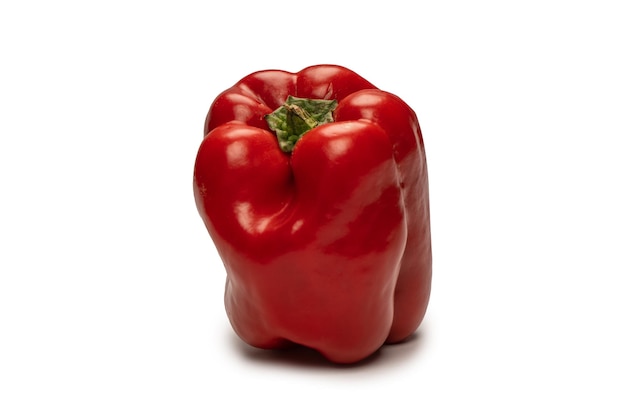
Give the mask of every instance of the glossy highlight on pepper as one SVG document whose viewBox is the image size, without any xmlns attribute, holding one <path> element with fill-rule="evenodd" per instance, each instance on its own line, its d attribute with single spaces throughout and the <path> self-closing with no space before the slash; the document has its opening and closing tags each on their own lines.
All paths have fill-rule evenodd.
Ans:
<svg viewBox="0 0 626 417">
<path fill-rule="evenodd" d="M 295 73 L 277 70 L 258 71 L 244 78 L 216 98 L 207 114 L 203 139 L 195 161 L 193 185 L 196 206 L 223 262 L 227 274 L 224 298 L 227 315 L 235 331 L 248 345 L 272 350 L 300 344 L 316 350 L 333 363 L 355 363 L 371 355 L 387 343 L 400 342 L 412 335 L 423 320 L 429 300 L 432 271 L 428 178 L 423 139 L 415 112 L 397 96 L 381 90 L 347 68 L 334 65 L 316 65 Z M 329 114 L 316 114 L 317 109 L 325 109 Z M 288 143 L 279 143 L 281 135 Z"/>
</svg>

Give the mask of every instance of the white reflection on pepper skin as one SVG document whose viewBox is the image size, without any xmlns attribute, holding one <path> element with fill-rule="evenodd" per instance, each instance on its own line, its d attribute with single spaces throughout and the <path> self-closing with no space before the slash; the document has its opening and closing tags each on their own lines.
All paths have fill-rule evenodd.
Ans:
<svg viewBox="0 0 626 417">
<path fill-rule="evenodd" d="M 355 107 L 359 109 L 361 117 L 368 120 L 375 120 L 376 111 L 382 104 L 383 98 L 378 95 L 374 94 L 369 94 L 365 93 L 363 94 L 358 94 L 350 99 L 350 104 Z"/>
<path fill-rule="evenodd" d="M 226 149 L 226 154 L 229 168 L 235 168 L 240 167 L 246 165 L 247 161 L 247 149 L 245 145 L 242 141 L 236 141 L 229 144 Z"/>
<path fill-rule="evenodd" d="M 331 124 L 324 126 L 325 130 L 325 136 L 329 139 L 323 146 L 323 150 L 327 157 L 331 160 L 342 156 L 348 152 L 351 146 L 350 132 L 352 128 L 349 123 L 340 123 L 336 124 Z"/>
<path fill-rule="evenodd" d="M 242 228 L 248 231 L 252 229 L 252 225 L 253 221 L 251 211 L 251 204 L 248 202 L 239 202 L 235 204 L 234 210 L 238 221 Z"/>
<path fill-rule="evenodd" d="M 334 158 L 339 157 L 347 153 L 349 149 L 351 144 L 351 140 L 347 138 L 343 139 L 335 139 L 327 143 L 325 147 L 325 151 L 330 158 Z"/>
<path fill-rule="evenodd" d="M 298 219 L 300 220 L 295 221 L 292 227 L 291 232 L 292 234 L 295 233 L 301 228 L 304 223 L 304 222 L 302 219 Z"/>
<path fill-rule="evenodd" d="M 245 231 L 251 234 L 260 234 L 264 232 L 270 222 L 270 217 L 261 217 L 255 216 L 251 202 L 239 202 L 235 204 L 234 209 L 238 222 Z"/>
</svg>

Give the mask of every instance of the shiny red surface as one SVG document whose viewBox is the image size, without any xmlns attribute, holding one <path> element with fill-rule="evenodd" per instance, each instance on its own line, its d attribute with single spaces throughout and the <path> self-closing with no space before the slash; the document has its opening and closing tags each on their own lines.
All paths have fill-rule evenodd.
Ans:
<svg viewBox="0 0 626 417">
<path fill-rule="evenodd" d="M 194 192 L 198 209 L 222 259 L 227 273 L 225 296 L 226 311 L 236 333 L 249 344 L 263 348 L 276 348 L 299 344 L 314 348 L 331 361 L 346 363 L 355 362 L 369 356 L 385 343 L 402 341 L 413 333 L 424 317 L 430 292 L 431 256 L 427 168 L 422 138 L 415 113 L 398 97 L 380 90 L 356 74 L 341 66 L 312 66 L 296 74 L 282 71 L 264 71 L 251 74 L 216 98 L 206 119 L 204 139 L 199 149 L 194 170 Z M 305 134 L 289 156 L 280 151 L 274 135 L 267 126 L 263 117 L 281 105 L 288 95 L 307 98 L 338 99 L 335 122 L 317 127 Z"/>
</svg>

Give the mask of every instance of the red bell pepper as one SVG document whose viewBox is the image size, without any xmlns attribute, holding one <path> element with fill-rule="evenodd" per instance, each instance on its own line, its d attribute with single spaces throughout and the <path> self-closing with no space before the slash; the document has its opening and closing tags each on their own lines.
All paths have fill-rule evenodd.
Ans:
<svg viewBox="0 0 626 417">
<path fill-rule="evenodd" d="M 414 111 L 397 96 L 380 90 L 349 69 L 332 65 L 315 65 L 296 73 L 274 70 L 255 72 L 217 96 L 206 118 L 204 135 L 194 167 L 194 193 L 197 207 L 227 271 L 225 294 L 225 309 L 236 334 L 250 345 L 269 349 L 303 345 L 316 350 L 332 362 L 353 363 L 368 357 L 386 343 L 400 342 L 415 332 L 425 314 L 430 294 L 432 266 L 427 168 L 421 131 Z"/>
</svg>

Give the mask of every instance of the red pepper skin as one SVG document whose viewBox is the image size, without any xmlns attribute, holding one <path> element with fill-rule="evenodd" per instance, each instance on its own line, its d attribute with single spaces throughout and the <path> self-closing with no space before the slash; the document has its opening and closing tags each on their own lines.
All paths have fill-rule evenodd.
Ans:
<svg viewBox="0 0 626 417">
<path fill-rule="evenodd" d="M 273 70 L 253 73 L 219 95 L 210 108 L 205 125 L 205 137 L 198 151 L 194 171 L 194 195 L 199 212 L 226 268 L 225 308 L 235 332 L 251 346 L 272 349 L 299 344 L 315 349 L 332 362 L 353 363 L 368 357 L 384 344 L 402 341 L 415 331 L 423 319 L 429 299 L 432 268 L 427 167 L 420 127 L 415 113 L 399 97 L 380 90 L 349 69 L 333 65 L 318 65 L 293 73 Z M 282 152 L 263 118 L 283 104 L 288 95 L 307 98 L 338 100 L 333 122 L 311 129 L 297 142 L 291 155 Z"/>
</svg>

